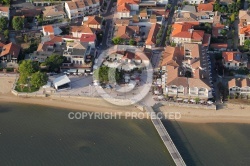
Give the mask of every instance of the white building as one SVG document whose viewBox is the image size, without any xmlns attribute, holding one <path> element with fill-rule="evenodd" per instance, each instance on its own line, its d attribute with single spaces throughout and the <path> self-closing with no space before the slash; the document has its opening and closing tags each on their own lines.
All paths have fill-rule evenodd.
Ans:
<svg viewBox="0 0 250 166">
<path fill-rule="evenodd" d="M 190 4 L 200 4 L 205 2 L 205 0 L 185 0 L 185 2 L 188 2 Z"/>
<path fill-rule="evenodd" d="M 0 17 L 6 17 L 9 21 L 10 16 L 9 7 L 4 7 L 0 6 Z"/>
<path fill-rule="evenodd" d="M 75 19 L 73 18 L 83 17 L 87 15 L 91 15 L 99 11 L 100 5 L 100 4 L 99 0 L 74 0 L 70 2 L 65 2 L 65 10 L 67 14 L 69 19 Z"/>
<path fill-rule="evenodd" d="M 228 82 L 229 94 L 232 95 L 240 95 L 249 96 L 250 94 L 250 80 L 247 78 L 241 79 L 243 78 L 235 78 L 233 79 Z"/>
</svg>

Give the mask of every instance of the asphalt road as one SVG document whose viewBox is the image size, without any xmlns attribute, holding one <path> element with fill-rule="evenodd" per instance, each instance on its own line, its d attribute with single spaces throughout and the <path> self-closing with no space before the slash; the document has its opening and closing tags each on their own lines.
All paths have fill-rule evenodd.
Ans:
<svg viewBox="0 0 250 166">
<path fill-rule="evenodd" d="M 165 30 L 163 32 L 163 37 L 161 42 L 161 46 L 164 47 L 166 46 L 165 42 L 167 34 L 166 32 L 167 32 L 168 25 L 171 25 L 173 20 L 174 16 L 175 9 L 174 9 L 176 5 L 177 5 L 179 1 L 177 0 L 172 0 L 171 3 L 168 4 L 171 4 L 171 8 L 168 18 L 168 20 L 165 24 Z"/>
<path fill-rule="evenodd" d="M 102 14 L 102 15 L 106 21 L 105 27 L 106 26 L 103 37 L 102 41 L 102 45 L 100 49 L 104 49 L 108 47 L 107 43 L 108 33 L 110 29 L 111 27 L 112 29 L 112 23 L 111 25 L 114 15 L 113 11 L 112 13 L 111 10 L 111 9 L 113 5 L 113 0 L 111 0 L 109 4 L 108 2 L 108 7 L 106 11 L 108 11 L 104 14 Z"/>
</svg>

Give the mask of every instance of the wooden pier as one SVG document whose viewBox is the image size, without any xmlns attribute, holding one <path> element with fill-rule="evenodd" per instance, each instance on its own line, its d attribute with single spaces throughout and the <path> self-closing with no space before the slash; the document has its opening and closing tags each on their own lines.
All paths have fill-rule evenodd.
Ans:
<svg viewBox="0 0 250 166">
<path fill-rule="evenodd" d="M 176 147 L 174 143 L 171 138 L 166 129 L 163 125 L 161 121 L 156 115 L 156 114 L 152 108 L 153 107 L 146 106 L 145 109 L 151 115 L 151 120 L 157 131 L 171 156 L 173 160 L 177 166 L 186 166 L 186 165 L 182 157 Z"/>
</svg>

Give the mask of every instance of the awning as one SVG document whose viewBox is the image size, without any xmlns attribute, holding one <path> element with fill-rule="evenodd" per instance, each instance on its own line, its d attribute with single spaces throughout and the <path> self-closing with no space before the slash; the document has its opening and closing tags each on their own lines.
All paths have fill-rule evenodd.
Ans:
<svg viewBox="0 0 250 166">
<path fill-rule="evenodd" d="M 78 69 L 70 69 L 66 72 L 71 73 L 76 73 L 76 70 Z"/>
<path fill-rule="evenodd" d="M 83 69 L 78 69 L 78 73 L 85 73 L 85 70 Z"/>
</svg>

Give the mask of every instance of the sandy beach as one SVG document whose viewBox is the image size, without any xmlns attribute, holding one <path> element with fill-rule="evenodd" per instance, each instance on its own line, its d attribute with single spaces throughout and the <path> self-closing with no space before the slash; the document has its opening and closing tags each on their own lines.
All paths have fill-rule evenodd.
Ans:
<svg viewBox="0 0 250 166">
<path fill-rule="evenodd" d="M 11 94 L 6 94 L 4 95 L 0 95 L 0 102 L 11 102 L 20 103 L 31 104 L 56 107 L 68 109 L 78 111 L 84 111 L 97 112 L 110 113 L 121 112 L 123 116 L 127 112 L 142 112 L 134 106 L 130 106 L 122 107 L 113 105 L 109 103 L 102 99 L 86 98 L 77 101 L 74 99 L 69 99 L 71 98 L 65 99 L 52 99 L 48 97 L 49 98 L 25 98 L 17 97 Z"/>
<path fill-rule="evenodd" d="M 91 98 L 87 97 L 82 99 L 66 98 L 61 98 L 53 99 L 49 97 L 47 98 L 23 98 L 17 97 L 11 94 L 11 88 L 16 77 L 0 77 L 0 102 L 14 102 L 19 103 L 34 104 L 48 106 L 63 108 L 80 111 L 102 112 L 106 112 L 111 113 L 120 112 L 124 113 L 129 112 L 142 113 L 142 111 L 138 109 L 134 106 L 118 106 L 111 104 L 100 98 Z M 202 110 L 198 109 L 177 107 L 165 106 L 160 107 L 160 110 L 164 112 L 178 112 L 181 114 L 181 118 L 177 121 L 181 121 L 197 123 L 229 122 L 238 123 L 250 123 L 250 105 L 244 105 L 244 109 L 241 109 L 241 105 L 233 104 L 224 104 L 222 109 L 216 110 Z"/>
<path fill-rule="evenodd" d="M 226 123 L 250 123 L 250 105 L 246 105 L 242 106 L 245 108 L 241 109 L 241 105 L 233 104 L 225 104 L 222 109 L 216 110 L 208 110 L 204 109 L 204 110 L 189 108 L 174 107 L 168 106 L 164 106 L 160 107 L 160 110 L 165 113 L 170 112 L 177 112 L 181 114 L 181 118 L 176 120 L 179 121 L 197 123 L 219 123 L 217 122 Z"/>
</svg>

